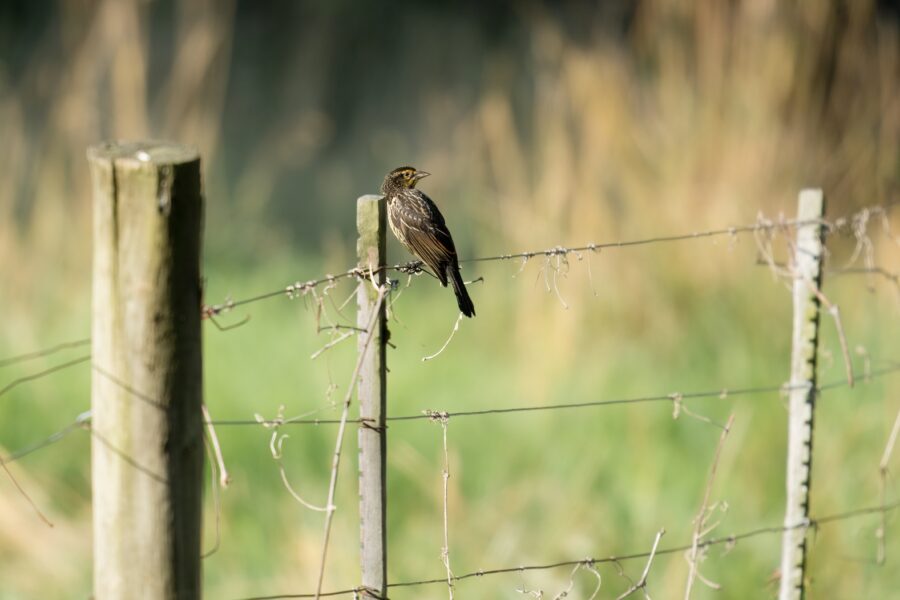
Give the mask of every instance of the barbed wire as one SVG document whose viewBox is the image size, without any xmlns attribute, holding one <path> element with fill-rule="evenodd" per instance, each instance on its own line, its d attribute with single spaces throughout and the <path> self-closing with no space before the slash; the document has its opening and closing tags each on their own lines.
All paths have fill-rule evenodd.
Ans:
<svg viewBox="0 0 900 600">
<path fill-rule="evenodd" d="M 814 224 L 824 225 L 828 234 L 849 229 L 855 236 L 859 234 L 856 225 L 862 218 L 866 223 L 872 213 L 884 214 L 897 203 L 889 202 L 882 205 L 871 206 L 831 221 L 823 219 L 766 219 L 761 216 L 752 224 L 719 228 L 702 231 L 613 242 L 591 243 L 579 246 L 555 246 L 550 248 L 463 259 L 459 263 L 506 261 L 520 259 L 526 262 L 535 257 L 563 257 L 584 252 L 595 252 L 607 249 L 636 247 L 660 243 L 668 243 L 750 233 L 768 232 Z M 425 272 L 423 262 L 417 261 L 372 268 L 354 267 L 337 274 L 331 274 L 305 281 L 297 281 L 281 288 L 239 300 L 228 299 L 222 303 L 203 306 L 203 317 L 210 318 L 225 313 L 235 308 L 275 297 L 286 296 L 292 300 L 323 284 L 333 284 L 340 280 L 353 277 L 363 279 L 384 271 L 414 274 Z"/>
<path fill-rule="evenodd" d="M 677 392 L 629 398 L 621 398 L 572 403 L 568 403 L 527 406 L 491 408 L 463 411 L 438 411 L 449 418 L 572 409 L 657 402 L 678 402 L 691 399 L 714 398 L 725 399 L 733 396 L 756 395 L 771 393 L 786 393 L 796 389 L 806 389 L 805 385 L 778 384 L 734 389 L 724 388 L 694 392 Z M 333 425 L 341 423 L 340 419 L 315 419 L 302 418 L 296 419 L 251 420 L 247 419 L 223 419 L 211 421 L 211 425 L 222 426 L 266 425 L 270 427 L 288 425 Z M 384 420 L 395 422 L 421 420 L 431 420 L 436 411 L 427 410 L 419 414 L 388 416 Z M 900 363 L 892 363 L 890 367 L 872 370 L 862 378 L 862 382 L 880 378 L 900 371 Z M 843 387 L 849 387 L 848 380 L 842 379 L 830 383 L 817 386 L 816 391 L 820 392 Z M 366 423 L 367 419 L 351 419 L 347 422 Z"/>
<path fill-rule="evenodd" d="M 778 534 L 797 529 L 814 529 L 832 523 L 874 514 L 885 514 L 900 509 L 900 499 L 889 503 L 859 508 L 810 519 L 806 522 L 788 525 L 760 527 L 739 533 L 700 541 L 696 544 L 697 548 L 702 549 L 723 545 L 732 546 L 743 540 L 769 534 Z M 652 552 L 657 556 L 689 551 L 696 545 L 692 542 L 681 545 L 625 554 L 602 557 L 564 560 L 543 564 L 513 566 L 479 570 L 451 577 L 453 582 L 493 575 L 548 570 L 579 565 L 592 566 L 603 564 L 613 564 L 625 561 L 649 558 Z M 411 581 L 388 583 L 387 588 L 413 587 L 447 583 L 448 577 L 444 577 Z M 243 597 L 238 600 L 275 600 L 316 597 L 314 593 L 289 593 L 261 596 Z M 319 593 L 319 597 L 330 597 L 364 593 L 366 588 L 358 587 Z"/>
<path fill-rule="evenodd" d="M 679 406 L 685 400 L 715 398 L 722 400 L 732 397 L 775 393 L 784 394 L 796 389 L 805 389 L 805 385 L 785 384 L 730 389 L 726 387 L 711 390 L 692 392 L 677 392 L 628 398 L 620 398 L 572 403 L 549 404 L 545 405 L 491 408 L 463 411 L 443 411 L 425 410 L 419 414 L 388 416 L 384 420 L 393 422 L 416 421 L 433 421 L 436 413 L 447 419 L 461 417 L 483 416 L 546 411 L 579 409 L 658 402 L 671 402 Z M 87 410 L 77 416 L 75 420 L 58 431 L 43 439 L 11 453 L 6 457 L 0 458 L 0 462 L 9 463 L 61 441 L 74 431 L 87 428 L 90 423 L 91 411 Z M 259 419 L 206 419 L 203 424 L 215 426 L 261 426 L 269 428 L 291 425 L 340 425 L 341 419 L 284 419 Z M 860 380 L 864 383 L 900 372 L 900 363 L 891 362 L 891 366 L 868 371 Z M 817 393 L 849 386 L 848 380 L 843 379 L 817 386 Z M 368 419 L 347 419 L 346 423 L 364 424 Z M 84 357 L 77 362 L 84 362 L 88 357 Z"/>
<path fill-rule="evenodd" d="M 678 392 L 629 398 L 621 398 L 573 403 L 551 404 L 546 405 L 491 408 L 467 411 L 443 411 L 425 410 L 419 414 L 388 416 L 384 420 L 397 422 L 412 421 L 434 421 L 436 413 L 446 419 L 465 417 L 575 409 L 660 402 L 670 402 L 679 404 L 685 400 L 709 398 L 726 399 L 730 397 L 775 393 L 784 394 L 796 389 L 806 389 L 804 385 L 782 384 L 732 389 L 726 388 L 694 392 Z M 74 421 L 47 437 L 15 451 L 0 459 L 1 463 L 9 463 L 61 441 L 74 431 L 89 427 L 92 412 L 88 410 L 78 415 Z M 262 426 L 268 428 L 290 425 L 340 425 L 341 419 L 282 419 L 260 419 L 248 420 L 212 419 L 203 420 L 205 425 L 220 426 Z M 880 369 L 871 370 L 859 380 L 863 383 L 900 372 L 900 363 L 894 363 L 890 366 Z M 817 393 L 850 386 L 844 379 L 817 386 Z M 368 419 L 347 419 L 347 423 L 364 424 Z"/>
<path fill-rule="evenodd" d="M 591 243 L 585 245 L 568 247 L 559 245 L 551 248 L 463 259 L 459 263 L 472 263 L 521 259 L 525 261 L 538 256 L 550 258 L 585 252 L 594 252 L 606 249 L 634 247 L 659 243 L 667 243 L 700 239 L 727 235 L 732 236 L 747 233 L 756 233 L 813 224 L 825 224 L 827 233 L 849 229 L 857 236 L 856 225 L 862 216 L 867 220 L 873 211 L 883 213 L 899 203 L 889 202 L 884 204 L 865 208 L 830 222 L 822 219 L 789 219 L 767 220 L 759 216 L 754 224 L 713 229 L 704 231 L 613 242 Z M 364 279 L 383 271 L 392 271 L 407 274 L 425 273 L 422 261 L 414 261 L 369 269 L 357 266 L 336 274 L 328 274 L 311 280 L 295 282 L 271 291 L 237 300 L 227 299 L 223 303 L 202 306 L 202 317 L 209 319 L 238 307 L 277 297 L 286 296 L 290 299 L 296 298 L 321 285 L 330 285 L 347 278 Z M 0 368 L 53 354 L 59 351 L 91 344 L 90 338 L 80 338 L 40 350 L 0 359 Z M 870 266 L 863 268 L 847 268 L 832 270 L 837 274 L 874 274 L 882 276 L 898 285 L 898 275 L 881 267 Z M 228 330 L 234 326 L 223 327 Z"/>
<path fill-rule="evenodd" d="M 523 269 L 530 259 L 540 256 L 565 261 L 567 256 L 584 252 L 597 252 L 604 249 L 632 247 L 724 236 L 734 237 L 744 233 L 772 232 L 811 224 L 823 224 L 829 234 L 850 226 L 860 248 L 860 236 L 857 217 L 864 214 L 867 220 L 871 207 L 831 222 L 821 219 L 769 221 L 760 217 L 755 224 L 681 234 L 614 242 L 596 243 L 570 247 L 558 246 L 546 249 L 464 259 L 461 263 L 521 260 Z M 700 541 L 694 540 L 692 545 L 658 549 L 659 533 L 653 551 L 603 559 L 587 559 L 542 565 L 502 568 L 453 576 L 446 562 L 447 576 L 437 579 L 389 584 L 388 587 L 405 587 L 446 582 L 452 593 L 452 582 L 485 575 L 580 565 L 591 567 L 601 563 L 640 558 L 686 550 L 693 551 L 766 533 L 784 532 L 789 529 L 816 527 L 824 523 L 874 512 L 885 513 L 900 506 L 899 502 L 824 517 L 791 527 L 762 528 L 738 535 Z M 494 415 L 654 402 L 672 402 L 678 411 L 683 400 L 717 397 L 723 399 L 733 396 L 755 395 L 804 389 L 805 385 L 780 384 L 736 389 L 721 388 L 714 390 L 684 393 L 678 392 L 649 396 L 547 405 L 491 408 L 453 412 L 441 412 L 442 418 Z M 372 279 L 375 273 L 389 271 L 411 274 L 426 272 L 420 260 L 407 263 L 370 269 L 355 267 L 344 272 L 290 285 L 252 297 L 202 307 L 203 317 L 214 321 L 214 317 L 237 307 L 283 295 L 293 299 L 302 296 L 325 284 L 325 294 L 339 280 L 353 278 L 361 280 Z M 78 416 L 74 422 L 40 441 L 0 458 L 0 464 L 5 465 L 65 439 L 75 430 L 89 428 L 90 410 Z M 262 425 L 272 427 L 287 425 L 366 424 L 366 419 L 347 419 L 339 419 L 214 420 L 209 418 L 203 419 L 206 425 Z M 89 345 L 91 338 L 84 338 L 0 360 L 0 368 L 48 356 L 64 350 Z M 90 360 L 87 355 L 14 380 L 0 389 L 0 397 L 17 386 Z M 868 264 L 866 268 L 846 268 L 833 270 L 834 274 L 868 273 L 883 276 L 900 288 L 896 274 Z M 420 414 L 386 417 L 386 421 L 434 420 L 435 411 L 427 410 Z M 866 373 L 864 382 L 900 371 L 900 362 L 890 367 Z M 852 386 L 852 379 L 837 381 L 816 387 L 816 393 L 840 387 Z M 361 588 L 316 594 L 321 597 L 343 595 L 365 591 Z M 257 599 L 316 597 L 313 594 L 253 597 Z M 446 508 L 445 504 L 445 554 L 446 548 Z M 321 567 L 324 573 L 324 549 Z"/>
</svg>

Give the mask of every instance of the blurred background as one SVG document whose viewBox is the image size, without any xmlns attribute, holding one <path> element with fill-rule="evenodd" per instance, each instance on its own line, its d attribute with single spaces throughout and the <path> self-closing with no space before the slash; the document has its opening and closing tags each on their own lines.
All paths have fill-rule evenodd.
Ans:
<svg viewBox="0 0 900 600">
<path fill-rule="evenodd" d="M 377 190 L 386 171 L 408 163 L 434 174 L 420 185 L 441 206 L 463 258 L 691 232 L 793 216 L 799 188 L 824 187 L 830 219 L 897 200 L 900 178 L 900 15 L 892 2 L 649 0 L 633 2 L 251 2 L 199 0 L 8 0 L 0 4 L 0 182 L 0 357 L 90 335 L 91 214 L 86 146 L 104 139 L 164 138 L 195 145 L 201 152 L 206 193 L 205 269 L 207 302 L 243 298 L 346 269 L 355 263 L 355 198 Z M 774 384 L 788 380 L 791 306 L 787 286 L 762 265 L 753 236 L 736 236 L 542 259 L 464 265 L 479 316 L 465 323 L 437 360 L 421 362 L 444 343 L 457 315 L 452 293 L 418 276 L 391 307 L 390 414 L 544 404 Z M 456 572 L 648 550 L 659 527 L 667 528 L 663 546 L 688 542 L 720 430 L 660 404 L 450 421 L 450 559 Z M 203 564 L 207 598 L 228 598 L 312 590 L 318 568 L 323 517 L 291 499 L 269 450 L 271 431 L 253 426 L 218 431 L 233 484 L 221 493 L 218 512 L 208 489 L 205 548 L 219 547 Z M 223 325 L 251 316 L 248 325 L 223 333 L 204 323 L 206 403 L 220 420 L 304 414 L 333 418 L 353 368 L 353 340 L 310 360 L 331 337 L 317 332 L 311 301 L 276 298 L 227 315 Z M 88 598 L 91 592 L 89 436 L 79 432 L 8 467 L 55 526 L 44 526 L 6 476 L 0 477 L 0 598 Z M 715 536 L 782 523 L 786 415 L 784 398 L 771 396 L 690 402 L 690 410 L 720 422 L 736 414 L 711 495 L 719 504 Z M 900 401 L 897 377 L 826 393 L 818 405 L 811 513 L 825 514 L 878 503 L 878 462 Z M 393 425 L 389 439 L 389 578 L 393 581 L 441 577 L 441 429 L 419 421 Z M 900 533 L 889 519 L 886 566 L 875 564 L 877 516 L 827 526 L 811 538 L 811 598 L 888 597 L 900 586 Z M 896 362 L 900 288 L 886 276 L 826 276 L 825 293 L 839 305 L 858 372 Z M 0 397 L 0 447 L 12 452 L 63 428 L 90 405 L 90 369 L 85 364 L 15 388 Z M 765 536 L 711 551 L 701 571 L 724 590 L 697 585 L 693 598 L 775 596 L 780 537 Z M 324 504 L 334 429 L 285 427 L 284 464 L 293 487 L 312 502 Z M 897 210 L 873 215 L 864 234 L 829 237 L 829 268 L 878 266 L 898 271 Z M 356 470 L 348 437 L 326 589 L 357 585 Z M 569 584 L 564 570 L 461 581 L 456 593 L 469 598 L 522 598 L 522 590 L 542 590 L 551 598 Z M 655 560 L 649 588 L 654 598 L 682 597 L 688 566 L 678 553 Z M 822 317 L 821 379 L 840 380 L 844 370 L 833 323 Z M 83 348 L 0 370 L 0 385 L 79 356 Z M 602 598 L 615 597 L 629 586 L 613 567 L 603 568 Z M 393 590 L 391 598 L 445 598 L 439 587 Z M 588 597 L 597 579 L 587 572 L 576 576 L 572 596 Z M 409 255 L 391 239 L 389 261 L 405 262 Z M 775 256 L 785 261 L 784 236 L 775 236 Z M 338 304 L 353 291 L 350 286 L 331 291 Z M 630 561 L 623 568 L 636 579 L 644 566 Z"/>
</svg>

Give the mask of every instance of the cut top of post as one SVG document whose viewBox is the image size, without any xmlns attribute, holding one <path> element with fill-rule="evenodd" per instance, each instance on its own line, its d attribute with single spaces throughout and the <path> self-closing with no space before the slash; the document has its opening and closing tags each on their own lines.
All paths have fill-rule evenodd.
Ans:
<svg viewBox="0 0 900 600">
<path fill-rule="evenodd" d="M 360 235 L 368 235 L 377 234 L 380 225 L 379 220 L 378 204 L 385 200 L 383 195 L 368 194 L 359 197 L 357 200 L 357 228 Z"/>
<path fill-rule="evenodd" d="M 193 162 L 199 159 L 199 153 L 197 149 L 191 146 L 165 141 L 118 141 L 114 142 L 104 142 L 91 146 L 88 150 L 88 159 L 102 159 L 120 161 L 131 161 L 156 165 L 175 165 Z"/>
<path fill-rule="evenodd" d="M 823 190 L 818 188 L 807 188 L 800 191 L 797 219 L 800 220 L 808 220 L 821 218 L 823 214 L 823 209 L 824 197 Z"/>
<path fill-rule="evenodd" d="M 384 196 L 370 194 L 359 197 L 357 201 L 357 228 L 359 235 L 357 242 L 357 251 L 360 269 L 376 269 L 384 263 L 386 238 L 385 233 L 386 210 L 384 206 Z M 376 282 L 380 284 L 384 281 L 385 276 L 384 271 L 377 273 Z"/>
<path fill-rule="evenodd" d="M 824 214 L 824 195 L 821 189 L 807 189 L 802 190 L 799 195 L 797 218 L 801 223 L 797 230 L 797 239 L 796 276 L 811 282 L 817 289 L 820 285 L 821 269 L 820 261 L 823 250 L 823 224 L 820 222 Z M 797 292 L 801 295 L 794 301 L 801 302 L 802 298 L 813 293 L 807 288 L 802 288 Z"/>
</svg>

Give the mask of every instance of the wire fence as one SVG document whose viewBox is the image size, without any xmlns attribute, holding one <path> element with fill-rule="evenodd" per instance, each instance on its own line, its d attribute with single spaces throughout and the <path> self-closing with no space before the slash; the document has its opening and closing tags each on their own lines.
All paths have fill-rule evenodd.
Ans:
<svg viewBox="0 0 900 600">
<path fill-rule="evenodd" d="M 540 571 L 579 566 L 592 567 L 604 564 L 616 565 L 622 562 L 644 559 L 650 559 L 657 556 L 687 552 L 692 549 L 693 543 L 618 555 L 565 560 L 544 564 L 501 567 L 478 570 L 464 574 L 451 576 L 452 582 L 456 582 L 495 575 Z M 900 508 L 900 500 L 888 504 L 855 509 L 811 519 L 804 523 L 791 526 L 765 526 L 729 535 L 703 540 L 698 545 L 703 549 L 719 546 L 734 547 L 739 541 L 766 535 L 780 534 L 793 529 L 813 530 L 828 524 L 873 515 L 890 513 Z M 433 578 L 422 580 L 388 583 L 387 588 L 405 588 L 448 583 L 446 578 Z M 312 598 L 317 595 L 311 593 L 287 593 L 271 595 L 244 597 L 238 600 L 277 600 L 295 598 Z M 365 588 L 350 588 L 320 593 L 319 597 L 328 597 L 358 595 L 371 592 Z"/>
<path fill-rule="evenodd" d="M 869 208 L 832 221 L 801 219 L 768 220 L 761 217 L 751 224 L 682 234 L 576 246 L 558 246 L 546 249 L 472 258 L 460 262 L 522 261 L 523 266 L 533 258 L 543 257 L 547 260 L 615 248 L 626 248 L 751 233 L 756 236 L 762 258 L 759 263 L 769 266 L 777 276 L 792 277 L 791 265 L 775 261 L 770 245 L 772 234 L 811 224 L 823 226 L 826 234 L 847 233 L 856 240 L 852 260 L 863 257 L 866 266 L 832 269 L 832 274 L 867 274 L 880 276 L 894 284 L 900 294 L 897 274 L 873 262 L 872 244 L 865 229 L 873 218 L 880 218 L 884 233 L 895 242 L 899 239 L 890 232 L 887 214 L 893 203 Z M 697 551 L 720 545 L 733 545 L 741 540 L 799 529 L 809 530 L 831 523 L 877 514 L 882 517 L 900 507 L 900 501 L 889 502 L 883 495 L 879 504 L 809 519 L 802 523 L 761 527 L 722 537 L 706 538 L 696 535 L 691 544 L 659 547 L 662 531 L 658 534 L 650 550 L 622 555 L 565 560 L 544 564 L 492 568 L 456 575 L 450 571 L 449 546 L 446 537 L 447 501 L 445 488 L 444 510 L 445 528 L 444 558 L 447 576 L 438 578 L 386 583 L 387 589 L 446 584 L 452 599 L 454 583 L 491 575 L 568 567 L 592 569 L 599 564 L 617 564 L 624 561 L 648 559 L 643 578 L 632 585 L 629 594 L 645 589 L 647 576 L 655 556 L 690 551 L 696 556 Z M 723 428 L 723 441 L 729 427 L 690 411 L 684 401 L 714 397 L 721 400 L 747 396 L 783 395 L 796 390 L 808 390 L 809 386 L 789 382 L 743 387 L 718 387 L 703 391 L 662 393 L 637 397 L 601 399 L 567 403 L 513 406 L 490 406 L 479 410 L 445 411 L 429 410 L 416 414 L 385 416 L 384 422 L 442 422 L 444 426 L 445 486 L 449 471 L 446 443 L 446 424 L 448 420 L 464 417 L 481 417 L 550 411 L 563 411 L 651 403 L 671 403 L 674 417 L 684 413 Z M 338 280 L 357 279 L 360 285 L 368 285 L 377 273 L 392 272 L 411 275 L 423 272 L 423 263 L 415 262 L 377 267 L 355 267 L 340 273 L 297 282 L 265 293 L 202 307 L 202 316 L 211 320 L 235 308 L 279 296 L 293 299 L 314 291 L 319 286 L 333 286 Z M 210 427 L 260 426 L 275 430 L 284 426 L 310 425 L 315 426 L 355 424 L 362 427 L 378 427 L 368 418 L 349 418 L 346 411 L 356 374 L 349 385 L 343 418 L 312 418 L 304 416 L 294 418 L 216 419 L 205 416 L 204 424 Z M 61 442 L 75 432 L 91 430 L 91 413 L 87 410 L 55 433 L 0 458 L 3 466 Z M 0 360 L 0 368 L 48 357 L 60 352 L 91 345 L 90 339 L 84 338 Z M 362 587 L 321 592 L 321 576 L 318 591 L 249 597 L 243 600 L 266 600 L 280 598 L 310 598 L 346 595 L 380 597 L 375 589 Z M 0 388 L 0 397 L 21 385 L 91 361 L 91 355 L 83 355 L 11 381 Z M 861 384 L 900 372 L 900 362 L 889 362 L 887 367 L 871 370 L 868 361 Z M 317 329 L 347 330 L 328 349 L 342 340 L 371 333 L 372 329 L 332 323 L 329 327 L 321 328 L 317 317 Z M 852 366 L 848 363 L 848 378 L 814 386 L 815 395 L 839 388 L 853 387 L 854 382 Z M 895 433 L 888 443 L 882 463 L 882 475 L 886 479 L 886 464 L 897 438 Z M 337 469 L 335 465 L 326 511 L 329 518 L 333 511 L 333 490 Z M 225 479 L 224 462 L 219 451 L 216 462 Z M 827 308 L 831 304 L 817 289 Z M 340 456 L 340 436 L 335 460 Z"/>
<path fill-rule="evenodd" d="M 618 398 L 572 403 L 520 406 L 509 406 L 463 411 L 448 411 L 426 410 L 419 414 L 386 416 L 385 421 L 392 422 L 420 421 L 426 422 L 441 418 L 454 419 L 458 418 L 581 409 L 652 403 L 671 403 L 674 411 L 681 411 L 685 400 L 717 398 L 722 401 L 736 397 L 778 394 L 782 396 L 793 390 L 807 388 L 783 383 L 759 386 L 730 388 L 724 387 L 711 390 L 687 392 L 675 392 L 627 398 Z M 68 425 L 44 438 L 8 454 L 0 462 L 10 463 L 63 440 L 73 432 L 90 429 L 91 411 L 87 410 L 80 414 Z M 207 419 L 204 424 L 218 427 L 249 426 L 257 427 L 308 426 L 332 426 L 341 424 L 341 419 L 296 418 L 275 419 Z M 900 364 L 872 370 L 861 380 L 863 384 L 900 372 Z M 816 387 L 817 394 L 836 389 L 849 387 L 847 380 L 841 379 Z M 368 419 L 350 418 L 345 422 L 360 425 L 369 423 Z"/>
<path fill-rule="evenodd" d="M 874 205 L 830 221 L 822 219 L 769 219 L 760 214 L 755 223 L 677 234 L 611 242 L 589 243 L 578 246 L 559 245 L 543 249 L 461 259 L 459 263 L 500 262 L 521 259 L 524 263 L 535 257 L 553 258 L 588 252 L 594 253 L 607 249 L 619 249 L 728 236 L 733 237 L 744 234 L 760 234 L 786 230 L 809 224 L 822 224 L 827 235 L 842 233 L 855 236 L 857 247 L 851 260 L 855 261 L 859 253 L 872 248 L 865 228 L 873 218 L 881 219 L 883 230 L 888 237 L 900 243 L 900 237 L 892 233 L 887 218 L 888 211 L 898 203 L 892 201 L 879 205 Z M 425 273 L 423 261 L 413 261 L 369 269 L 356 266 L 335 274 L 327 274 L 306 280 L 299 280 L 269 291 L 235 300 L 229 298 L 220 303 L 204 305 L 201 311 L 205 318 L 214 317 L 239 307 L 278 297 L 296 298 L 320 286 L 333 284 L 344 279 L 354 278 L 362 280 L 384 271 L 411 274 Z M 83 338 L 62 343 L 40 350 L 0 359 L 0 368 L 48 356 L 66 349 L 90 345 L 90 338 Z M 865 267 L 834 269 L 833 274 L 879 275 L 892 282 L 900 288 L 900 274 L 868 263 Z M 782 269 L 787 265 L 773 261 L 760 260 L 757 264 Z M 6 388 L 0 388 L 0 394 L 5 392 Z"/>
<path fill-rule="evenodd" d="M 595 253 L 607 249 L 619 249 L 704 239 L 716 237 L 733 237 L 744 234 L 760 234 L 784 231 L 804 225 L 819 224 L 824 225 L 827 234 L 848 233 L 857 239 L 858 253 L 868 248 L 866 228 L 871 219 L 880 218 L 885 233 L 893 238 L 887 219 L 887 213 L 896 203 L 890 202 L 885 204 L 868 207 L 849 215 L 829 221 L 821 219 L 768 219 L 760 215 L 754 223 L 672 235 L 641 238 L 616 242 L 589 243 L 577 246 L 558 245 L 550 248 L 463 259 L 459 263 L 500 262 L 519 259 L 526 262 L 535 257 L 553 258 L 588 252 Z M 207 317 L 219 315 L 238 307 L 277 297 L 295 298 L 315 288 L 349 278 L 365 279 L 385 270 L 405 274 L 415 274 L 423 272 L 424 263 L 417 261 L 367 269 L 356 266 L 336 274 L 328 274 L 304 281 L 297 281 L 270 291 L 236 300 L 228 299 L 221 303 L 204 306 L 203 312 Z M 880 273 L 896 282 L 897 275 L 881 268 L 867 266 L 868 272 Z"/>
</svg>

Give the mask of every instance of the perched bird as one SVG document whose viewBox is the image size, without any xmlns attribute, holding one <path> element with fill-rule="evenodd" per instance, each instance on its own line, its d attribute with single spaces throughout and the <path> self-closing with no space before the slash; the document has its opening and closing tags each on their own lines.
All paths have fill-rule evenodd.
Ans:
<svg viewBox="0 0 900 600">
<path fill-rule="evenodd" d="M 460 311 L 467 317 L 475 316 L 474 306 L 460 274 L 457 254 L 453 240 L 442 215 L 432 200 L 415 187 L 419 180 L 430 174 L 407 166 L 397 168 L 387 174 L 382 185 L 382 191 L 386 199 L 390 226 L 397 239 L 413 254 L 425 263 L 434 273 L 445 288 L 450 281 L 454 290 Z"/>
</svg>

